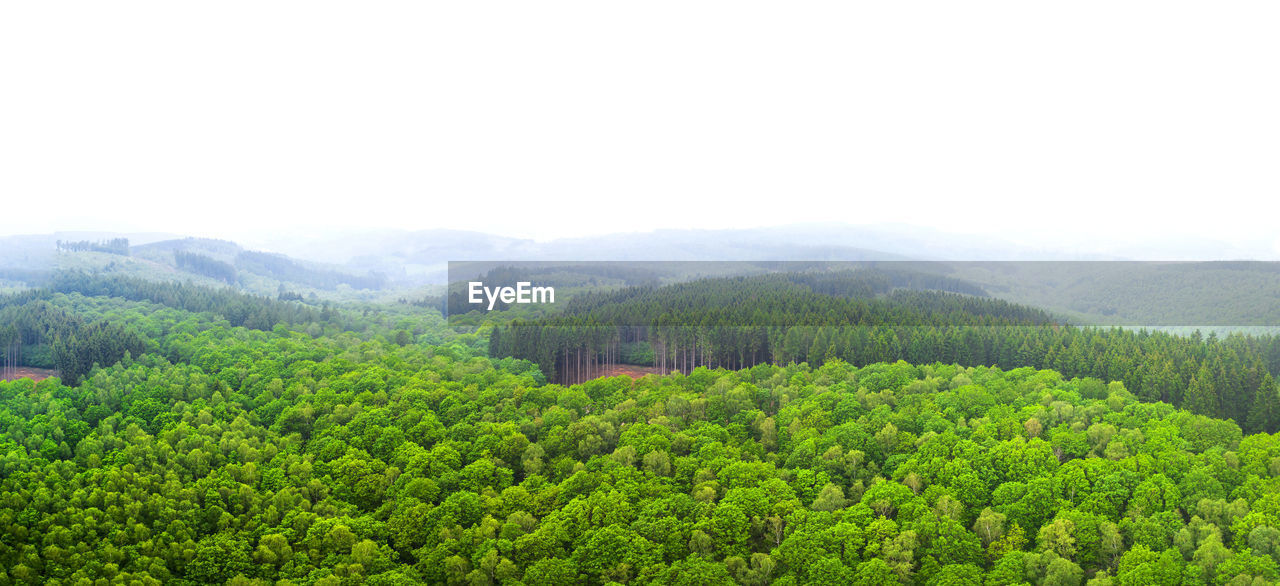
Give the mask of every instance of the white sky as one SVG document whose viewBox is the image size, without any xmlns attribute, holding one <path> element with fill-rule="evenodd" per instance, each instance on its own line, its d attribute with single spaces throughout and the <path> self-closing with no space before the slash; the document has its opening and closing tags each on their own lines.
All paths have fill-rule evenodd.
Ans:
<svg viewBox="0 0 1280 586">
<path fill-rule="evenodd" d="M 1280 165 L 1280 4 L 1273 2 L 730 2 L 254 2 L 4 2 L 0 13 L 0 234 L 79 229 L 172 232 L 216 236 L 340 228 L 457 228 L 540 238 L 681 227 L 728 228 L 815 221 L 903 222 L 1040 242 L 1139 240 L 1168 232 L 1271 243 L 1279 252 Z"/>
</svg>

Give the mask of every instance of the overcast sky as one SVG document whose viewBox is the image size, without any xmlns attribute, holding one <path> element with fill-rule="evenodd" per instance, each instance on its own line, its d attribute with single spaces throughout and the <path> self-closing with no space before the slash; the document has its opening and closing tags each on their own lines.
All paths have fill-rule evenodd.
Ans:
<svg viewBox="0 0 1280 586">
<path fill-rule="evenodd" d="M 160 231 L 216 236 L 342 228 L 457 228 L 540 238 L 681 227 L 729 228 L 813 221 L 902 222 L 1044 243 L 1143 239 L 1170 233 L 1267 243 L 1280 252 L 1280 74 L 1280 4 L 1273 2 L 696 2 L 253 2 L 5 2 L 0 9 L 0 234 L 73 230 Z"/>
</svg>

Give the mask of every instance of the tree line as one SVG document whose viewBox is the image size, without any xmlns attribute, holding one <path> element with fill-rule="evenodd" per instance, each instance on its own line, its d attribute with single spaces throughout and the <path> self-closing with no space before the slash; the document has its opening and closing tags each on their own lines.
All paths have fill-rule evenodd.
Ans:
<svg viewBox="0 0 1280 586">
<path fill-rule="evenodd" d="M 283 329 L 263 332 L 204 321 L 174 329 L 160 342 L 177 350 L 179 363 L 149 353 L 95 371 L 78 387 L 22 381 L 0 385 L 0 580 L 16 584 L 112 581 L 148 584 L 782 584 L 1029 584 L 1106 585 L 1268 583 L 1280 579 L 1280 443 L 1270 434 L 1245 435 L 1235 423 L 1136 400 L 1123 383 L 1068 377 L 1046 370 L 879 363 L 859 368 L 833 358 L 822 366 L 761 364 L 738 371 L 698 368 L 685 375 L 598 379 L 570 387 L 546 383 L 528 361 L 483 358 L 461 344 L 403 344 L 349 334 L 313 338 Z M 182 311 L 149 312 L 146 323 Z"/>
<path fill-rule="evenodd" d="M 491 329 L 490 346 L 493 356 L 513 356 L 542 364 L 553 380 L 570 383 L 585 380 L 618 361 L 620 343 L 646 342 L 654 346 L 655 365 L 665 372 L 672 369 L 686 372 L 700 365 L 744 368 L 763 362 L 784 363 L 795 357 L 806 360 L 811 344 L 799 351 L 795 333 L 787 340 L 788 329 L 804 326 L 815 328 L 825 324 L 846 324 L 852 326 L 941 326 L 960 324 L 988 327 L 1015 324 L 1035 325 L 1056 323 L 1048 313 L 998 300 L 950 293 L 904 289 L 898 285 L 944 284 L 930 278 L 918 280 L 909 273 L 863 270 L 832 273 L 778 273 L 754 276 L 707 279 L 664 286 L 640 286 L 574 296 L 560 314 L 540 320 L 517 320 Z M 823 329 L 820 343 L 831 344 L 830 335 Z M 828 351 L 824 346 L 817 355 L 824 358 Z"/>
<path fill-rule="evenodd" d="M 81 252 L 87 251 L 100 252 L 125 256 L 129 256 L 129 240 L 126 238 L 113 238 L 109 239 L 96 241 L 83 240 L 77 241 L 69 241 L 57 240 L 55 246 L 58 251 Z"/>
<path fill-rule="evenodd" d="M 243 293 L 230 288 L 214 288 L 179 282 L 149 280 L 129 277 L 96 275 L 78 271 L 56 273 L 50 280 L 47 290 L 60 293 L 79 293 L 86 296 L 107 296 L 156 303 L 192 312 L 212 312 L 224 317 L 233 325 L 266 330 L 280 324 L 301 324 L 326 320 L 334 316 L 334 312 L 326 306 L 320 309 L 300 303 L 279 300 L 268 297 Z"/>
<path fill-rule="evenodd" d="M 242 270 L 280 280 L 322 289 L 333 289 L 340 285 L 345 284 L 357 289 L 382 289 L 388 284 L 385 275 L 371 272 L 365 275 L 358 275 L 330 270 L 312 268 L 279 254 L 250 251 L 242 251 L 236 256 L 235 265 Z"/>
<path fill-rule="evenodd" d="M 688 372 L 699 366 L 745 368 L 760 364 L 808 363 L 817 367 L 834 358 L 857 365 L 904 360 L 915 363 L 943 362 L 972 366 L 1053 368 L 1067 375 L 1121 381 L 1143 400 L 1167 402 L 1205 415 L 1235 419 L 1252 432 L 1280 430 L 1280 402 L 1270 381 L 1280 370 L 1280 339 L 1270 335 L 1186 336 L 1143 330 L 1070 326 L 1057 323 L 1048 313 L 998 300 L 927 291 L 894 290 L 887 295 L 838 297 L 819 293 L 789 276 L 714 279 L 658 288 L 636 288 L 573 298 L 562 316 L 495 326 L 490 333 L 491 356 L 515 356 L 544 366 L 553 381 L 579 383 L 617 361 L 619 344 L 639 341 L 651 344 L 659 370 Z"/>
<path fill-rule="evenodd" d="M 75 271 L 53 273 L 46 287 L 0 296 L 0 346 L 14 351 L 4 353 L 10 365 L 57 369 L 65 382 L 75 384 L 96 365 L 111 366 L 128 354 L 135 357 L 148 348 L 154 352 L 170 326 L 156 328 L 154 320 L 134 312 L 102 311 L 104 307 L 127 301 L 144 302 L 224 321 L 230 326 L 266 331 L 287 325 L 313 336 L 343 332 L 374 333 L 403 345 L 426 332 L 420 321 L 440 322 L 440 317 L 393 312 L 391 308 L 347 307 L 342 309 L 326 303 L 318 307 L 290 300 L 282 294 L 280 299 L 242 293 L 230 288 L 213 288 L 181 282 L 162 282 L 119 276 L 106 276 Z"/>
<path fill-rule="evenodd" d="M 100 320 L 90 321 L 59 308 L 42 299 L 31 299 L 22 304 L 0 303 L 0 346 L 9 349 L 6 358 L 6 366 L 22 365 L 56 369 L 64 380 L 74 384 L 89 372 L 96 365 L 111 366 L 127 355 L 138 356 L 148 349 L 145 339 L 133 330 Z"/>
<path fill-rule="evenodd" d="M 202 254 L 177 250 L 174 252 L 175 264 L 179 269 L 216 279 L 234 285 L 237 281 L 237 271 L 233 265 Z"/>
</svg>

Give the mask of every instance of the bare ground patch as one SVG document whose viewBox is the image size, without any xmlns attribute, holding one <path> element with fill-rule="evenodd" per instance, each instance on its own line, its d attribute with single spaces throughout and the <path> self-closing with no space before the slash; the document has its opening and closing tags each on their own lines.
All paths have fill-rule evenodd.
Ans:
<svg viewBox="0 0 1280 586">
<path fill-rule="evenodd" d="M 59 371 L 52 369 L 48 369 L 22 366 L 16 367 L 12 370 L 12 376 L 8 376 L 0 377 L 3 380 L 16 380 L 22 378 L 29 378 L 37 382 L 47 378 L 60 376 Z"/>
</svg>

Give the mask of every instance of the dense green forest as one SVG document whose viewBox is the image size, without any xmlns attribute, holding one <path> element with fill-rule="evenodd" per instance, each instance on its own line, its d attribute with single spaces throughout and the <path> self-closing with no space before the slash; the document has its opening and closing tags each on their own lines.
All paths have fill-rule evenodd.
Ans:
<svg viewBox="0 0 1280 586">
<path fill-rule="evenodd" d="M 212 257 L 197 253 L 178 250 L 174 252 L 175 264 L 179 269 L 213 278 L 233 285 L 237 279 L 237 270 L 232 264 L 218 260 Z"/>
<path fill-rule="evenodd" d="M 312 268 L 282 255 L 250 251 L 242 251 L 235 257 L 235 265 L 243 270 L 265 276 L 324 289 L 333 289 L 340 285 L 347 285 L 355 288 L 378 289 L 386 285 L 387 280 L 384 276 L 374 273 L 361 276 L 338 271 Z"/>
<path fill-rule="evenodd" d="M 6 298 L 0 323 L 17 329 L 30 312 L 135 336 L 140 345 L 72 379 L 0 382 L 0 584 L 287 584 L 1265 584 L 1280 580 L 1280 438 L 1135 394 L 1124 376 L 1062 374 L 1015 364 L 1000 368 L 933 361 L 845 360 L 838 354 L 739 369 L 696 367 L 681 375 L 600 378 L 568 386 L 552 384 L 530 360 L 490 357 L 486 336 L 451 332 L 438 313 L 410 306 L 318 306 L 186 285 L 64 274 L 53 288 Z M 908 315 L 926 319 L 934 308 L 955 308 L 976 321 L 1043 319 L 1025 308 L 906 292 L 922 299 Z M 1141 371 L 1144 334 L 1061 328 L 1129 359 Z M 1206 356 L 1251 341 L 1187 339 Z M 1257 395 L 1278 393 L 1261 363 Z M 70 343 L 72 336 L 58 325 L 42 335 Z M 1049 326 L 1018 326 L 1032 332 L 1055 332 Z M 1244 367 L 1223 361 L 1224 373 Z"/>
<path fill-rule="evenodd" d="M 430 297 L 415 303 L 422 306 L 440 308 L 458 325 L 457 317 L 477 310 L 467 299 L 466 283 L 473 278 L 491 287 L 513 287 L 520 281 L 535 282 L 540 286 L 554 286 L 563 298 L 576 298 L 568 311 L 577 315 L 644 296 L 671 308 L 692 305 L 687 299 L 681 299 L 691 288 L 703 290 L 706 283 L 727 284 L 744 283 L 755 289 L 769 289 L 772 294 L 790 294 L 793 304 L 800 304 L 797 294 L 810 293 L 852 298 L 872 297 L 889 293 L 896 289 L 942 291 L 987 298 L 988 292 L 977 284 L 945 275 L 893 266 L 881 267 L 874 263 L 846 263 L 778 261 L 774 262 L 675 262 L 580 263 L 528 262 L 513 265 L 494 263 L 458 263 L 446 295 Z M 504 311 L 515 307 L 497 300 L 493 310 Z M 623 312 L 627 319 L 635 319 L 636 308 L 628 307 Z M 706 300 L 698 300 L 699 310 L 706 310 Z M 921 267 L 932 267 L 932 263 L 913 263 Z M 654 299 L 655 290 L 661 290 L 662 298 Z M 1038 319 L 1047 319 L 1043 312 L 1035 312 Z M 477 271 L 494 264 L 498 264 L 483 272 Z"/>
<path fill-rule="evenodd" d="M 81 272 L 65 272 L 56 274 L 46 290 L 59 293 L 115 297 L 136 301 L 147 301 L 193 312 L 212 312 L 226 319 L 234 326 L 243 326 L 255 329 L 269 329 L 278 324 L 303 324 L 321 321 L 331 317 L 325 309 L 318 309 L 302 304 L 246 294 L 230 288 L 216 289 L 175 282 L 162 282 L 129 277 L 93 275 Z"/>
<path fill-rule="evenodd" d="M 1083 261 L 1079 262 L 970 262 L 936 263 L 937 269 L 951 276 L 978 283 L 986 290 L 1002 298 L 1064 313 L 1079 323 L 1181 326 L 1269 326 L 1280 323 L 1280 309 L 1276 293 L 1280 288 L 1280 263 L 1249 261 L 1184 262 Z M 928 265 L 908 262 L 905 266 L 926 269 Z"/>
<path fill-rule="evenodd" d="M 513 356 L 545 365 L 552 381 L 577 382 L 593 377 L 607 365 L 624 360 L 623 344 L 642 341 L 653 348 L 654 361 L 661 371 L 687 371 L 700 365 L 735 368 L 804 362 L 817 366 L 835 359 L 859 366 L 878 362 L 951 363 L 969 366 L 1030 367 L 1056 370 L 1066 375 L 1123 382 L 1140 400 L 1168 402 L 1208 416 L 1232 418 L 1250 431 L 1280 431 L 1280 401 L 1271 390 L 1280 371 L 1280 337 L 1233 334 L 1224 338 L 1180 335 L 1142 330 L 1064 326 L 1041 310 L 987 298 L 936 291 L 910 291 L 872 271 L 852 273 L 797 273 L 701 280 L 660 287 L 635 287 L 574 297 L 558 315 L 538 320 L 519 320 L 492 328 L 490 350 L 493 357 Z"/>
<path fill-rule="evenodd" d="M 26 293 L 0 297 L 0 347 L 13 348 L 11 366 L 23 365 L 57 369 L 68 382 L 78 381 L 96 364 L 114 364 L 127 354 L 140 354 L 147 349 L 144 339 L 130 329 L 100 320 L 91 321 L 46 301 L 46 295 Z"/>
<path fill-rule="evenodd" d="M 665 281 L 677 281 L 691 278 L 688 273 L 692 266 L 702 267 L 705 263 L 672 262 L 580 263 L 556 262 L 493 263 L 487 262 L 463 262 L 450 269 L 450 282 L 441 294 L 405 302 L 419 306 L 438 309 L 448 317 L 452 326 L 485 321 L 488 310 L 480 310 L 468 301 L 468 282 L 473 279 L 481 281 L 490 287 L 514 287 L 522 281 L 555 288 L 561 300 L 585 293 L 639 286 L 655 286 Z M 532 308 L 524 308 L 496 299 L 492 310 L 514 314 L 528 314 Z"/>
</svg>

